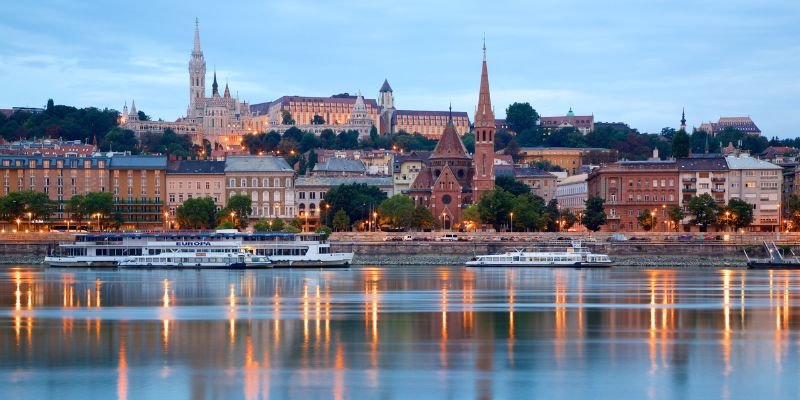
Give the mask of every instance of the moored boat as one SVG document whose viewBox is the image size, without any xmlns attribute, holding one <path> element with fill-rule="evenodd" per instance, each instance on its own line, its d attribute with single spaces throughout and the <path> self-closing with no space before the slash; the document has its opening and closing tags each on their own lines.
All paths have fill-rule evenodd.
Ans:
<svg viewBox="0 0 800 400">
<path fill-rule="evenodd" d="M 747 259 L 747 266 L 752 269 L 800 269 L 800 259 L 790 249 L 791 257 L 785 257 L 781 252 L 774 242 L 767 243 L 765 240 L 763 243 L 768 254 L 769 258 L 750 258 L 746 251 L 743 251 Z"/>
<path fill-rule="evenodd" d="M 201 268 L 272 267 L 348 267 L 352 261 L 353 253 L 334 253 L 321 235 L 301 233 L 242 233 L 235 230 L 219 230 L 210 232 L 121 233 L 96 233 L 75 235 L 75 241 L 62 243 L 45 258 L 46 263 L 54 267 L 182 267 Z"/>
<path fill-rule="evenodd" d="M 536 267 L 559 268 L 608 268 L 612 266 L 612 261 L 607 254 L 596 254 L 583 247 L 580 241 L 572 241 L 569 247 L 562 251 L 552 250 L 530 251 L 523 249 L 515 249 L 498 254 L 478 255 L 466 263 L 467 266 L 480 267 Z"/>
</svg>

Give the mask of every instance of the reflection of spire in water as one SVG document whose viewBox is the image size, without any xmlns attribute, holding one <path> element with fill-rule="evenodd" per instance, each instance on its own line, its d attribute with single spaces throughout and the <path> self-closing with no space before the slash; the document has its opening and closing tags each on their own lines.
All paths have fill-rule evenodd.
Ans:
<svg viewBox="0 0 800 400">
<path fill-rule="evenodd" d="M 169 283 L 167 279 L 163 279 L 163 294 L 162 299 L 163 307 L 167 309 L 170 305 L 169 287 Z"/>
</svg>

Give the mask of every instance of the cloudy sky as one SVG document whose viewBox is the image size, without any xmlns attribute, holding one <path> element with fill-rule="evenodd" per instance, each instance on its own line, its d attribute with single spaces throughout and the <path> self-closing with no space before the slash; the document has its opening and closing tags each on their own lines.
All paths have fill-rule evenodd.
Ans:
<svg viewBox="0 0 800 400">
<path fill-rule="evenodd" d="M 209 90 L 214 67 L 222 85 L 227 79 L 233 92 L 252 103 L 274 100 L 283 95 L 327 96 L 335 93 L 360 91 L 374 98 L 385 77 L 393 87 L 398 109 L 446 109 L 451 100 L 455 110 L 473 111 L 477 100 L 482 36 L 486 35 L 492 96 L 499 117 L 513 101 L 528 101 L 543 115 L 562 115 L 572 106 L 577 114 L 594 114 L 597 121 L 623 121 L 645 132 L 658 132 L 663 126 L 675 127 L 685 106 L 690 127 L 723 116 L 751 116 L 767 136 L 791 137 L 800 136 L 800 0 L 692 1 L 674 0 L 554 1 L 334 1 L 281 0 L 192 2 L 136 0 L 127 2 L 49 0 L 33 2 L 12 1 L 5 5 L 0 22 L 0 108 L 43 105 L 50 96 L 59 104 L 120 108 L 134 98 L 138 108 L 157 118 L 172 120 L 184 114 L 188 101 L 188 60 L 192 45 L 195 16 L 200 20 L 202 47 L 207 61 Z"/>
</svg>

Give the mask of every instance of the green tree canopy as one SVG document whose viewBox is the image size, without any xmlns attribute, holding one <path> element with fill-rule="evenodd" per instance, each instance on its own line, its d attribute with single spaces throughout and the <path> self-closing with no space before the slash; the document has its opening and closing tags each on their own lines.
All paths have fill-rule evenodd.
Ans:
<svg viewBox="0 0 800 400">
<path fill-rule="evenodd" d="M 351 225 L 351 221 L 347 213 L 344 209 L 338 209 L 334 216 L 333 222 L 333 226 L 335 231 L 348 231 Z"/>
<path fill-rule="evenodd" d="M 507 176 L 498 176 L 495 181 L 495 185 L 510 193 L 515 196 L 530 193 L 531 189 L 524 183 L 517 180 L 513 177 Z"/>
<path fill-rule="evenodd" d="M 178 223 L 182 228 L 191 229 L 212 229 L 216 224 L 216 215 L 217 211 L 213 198 L 209 197 L 204 197 L 200 198 L 194 198 L 188 199 L 176 209 L 176 215 Z"/>
<path fill-rule="evenodd" d="M 672 156 L 675 158 L 688 157 L 690 146 L 690 139 L 686 131 L 681 129 L 672 136 Z"/>
<path fill-rule="evenodd" d="M 720 210 L 719 218 L 722 218 L 722 223 L 730 226 L 736 229 L 744 228 L 750 226 L 753 221 L 753 206 L 740 198 L 731 198 L 724 210 Z"/>
<path fill-rule="evenodd" d="M 515 231 L 540 231 L 547 227 L 547 215 L 546 206 L 544 200 L 540 197 L 527 192 L 514 197 L 512 201 L 513 223 Z"/>
<path fill-rule="evenodd" d="M 604 211 L 604 199 L 598 196 L 590 196 L 585 202 L 585 210 L 581 219 L 581 223 L 588 229 L 594 232 L 598 231 L 602 226 L 606 224 L 606 215 Z"/>
<path fill-rule="evenodd" d="M 577 221 L 577 217 L 568 209 L 561 210 L 561 228 L 564 230 L 569 230 Z"/>
<path fill-rule="evenodd" d="M 234 224 L 235 227 L 241 230 L 245 229 L 249 223 L 249 217 L 252 212 L 252 201 L 251 197 L 245 194 L 237 194 L 232 196 L 228 199 L 227 206 L 219 212 L 218 217 L 219 220 L 231 220 Z"/>
<path fill-rule="evenodd" d="M 493 225 L 497 230 L 502 226 L 507 225 L 510 221 L 510 211 L 512 213 L 513 203 L 515 196 L 498 186 L 494 191 L 484 194 L 480 199 L 478 203 L 482 222 Z"/>
<path fill-rule="evenodd" d="M 383 201 L 379 206 L 377 211 L 382 224 L 387 224 L 393 227 L 402 227 L 406 228 L 411 226 L 413 222 L 413 216 L 415 208 L 414 200 L 403 194 L 397 194 Z"/>
<path fill-rule="evenodd" d="M 800 230 L 800 196 L 793 194 L 788 197 L 787 202 L 787 206 L 785 211 L 788 219 L 791 225 L 791 228 L 795 231 Z"/>
<path fill-rule="evenodd" d="M 433 215 L 429 209 L 419 204 L 414 210 L 413 221 L 412 227 L 417 229 L 424 230 L 428 230 L 438 228 L 439 224 L 437 220 Z"/>
<path fill-rule="evenodd" d="M 509 127 L 509 129 L 515 132 L 520 133 L 528 129 L 534 128 L 539 119 L 539 115 L 533 107 L 527 102 L 523 103 L 515 102 L 508 106 L 506 110 L 506 122 Z"/>
<path fill-rule="evenodd" d="M 119 151 L 117 152 L 129 151 L 134 154 L 138 153 L 138 141 L 133 131 L 126 129 L 118 128 L 114 128 L 105 135 L 99 146 L 102 151 Z"/>
<path fill-rule="evenodd" d="M 311 124 L 317 125 L 321 125 L 325 124 L 325 118 L 319 115 L 314 115 L 311 121 Z"/>
<path fill-rule="evenodd" d="M 681 221 L 685 218 L 685 214 L 683 210 L 680 206 L 676 205 L 670 205 L 667 210 L 667 214 L 668 218 L 672 225 L 674 230 L 677 232 L 681 225 Z"/>
<path fill-rule="evenodd" d="M 295 121 L 292 117 L 291 113 L 285 110 L 282 114 L 281 124 L 284 125 L 295 125 Z"/>
<path fill-rule="evenodd" d="M 655 228 L 657 224 L 657 218 L 654 211 L 646 208 L 637 216 L 637 221 L 644 231 L 649 231 Z"/>
<path fill-rule="evenodd" d="M 717 223 L 721 209 L 712 196 L 707 193 L 702 194 L 702 195 L 694 197 L 689 201 L 687 208 L 689 212 L 693 217 L 690 221 L 690 224 L 699 226 L 701 232 L 706 232 L 707 226 Z"/>
<path fill-rule="evenodd" d="M 387 199 L 386 193 L 382 191 L 377 187 L 364 184 L 350 184 L 348 185 L 340 185 L 329 190 L 326 194 L 324 199 L 326 203 L 331 205 L 330 210 L 338 214 L 338 210 L 344 210 L 350 221 L 366 220 L 369 213 Z"/>
</svg>

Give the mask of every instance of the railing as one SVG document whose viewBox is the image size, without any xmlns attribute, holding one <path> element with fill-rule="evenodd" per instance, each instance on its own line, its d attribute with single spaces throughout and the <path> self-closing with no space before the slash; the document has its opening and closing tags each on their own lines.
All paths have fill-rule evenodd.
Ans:
<svg viewBox="0 0 800 400">
<path fill-rule="evenodd" d="M 712 177 L 711 180 L 713 182 L 717 182 L 724 183 L 726 180 L 726 178 L 722 177 Z"/>
<path fill-rule="evenodd" d="M 683 188 L 682 190 L 685 192 L 691 193 L 695 193 L 697 192 L 697 188 Z"/>
<path fill-rule="evenodd" d="M 725 189 L 717 188 L 712 188 L 711 191 L 713 193 L 724 193 L 725 191 Z"/>
<path fill-rule="evenodd" d="M 685 182 L 692 182 L 692 183 L 696 182 L 697 179 L 693 177 L 694 178 L 682 178 L 682 181 Z"/>
</svg>

